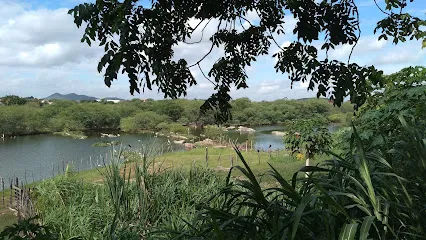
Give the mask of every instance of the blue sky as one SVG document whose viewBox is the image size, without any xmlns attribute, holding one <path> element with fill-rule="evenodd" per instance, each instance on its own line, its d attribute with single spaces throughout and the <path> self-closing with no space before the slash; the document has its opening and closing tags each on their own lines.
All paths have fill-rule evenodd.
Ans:
<svg viewBox="0 0 426 240">
<path fill-rule="evenodd" d="M 128 81 L 123 75 L 109 88 L 103 84 L 103 76 L 96 71 L 97 62 L 102 55 L 102 50 L 98 47 L 90 47 L 79 42 L 83 30 L 76 28 L 72 21 L 72 17 L 66 14 L 68 9 L 85 1 L 79 0 L 0 0 L 0 51 L 0 95 L 15 94 L 22 96 L 33 96 L 41 98 L 56 92 L 85 94 L 100 97 L 114 96 L 125 98 L 150 98 L 161 99 L 163 96 L 155 91 L 149 91 L 139 95 L 131 96 L 128 90 Z M 376 22 L 384 17 L 374 4 L 373 0 L 358 0 L 362 33 L 361 39 L 353 54 L 352 61 L 364 65 L 373 65 L 387 73 L 393 73 L 405 67 L 415 65 L 426 65 L 426 51 L 421 49 L 421 43 L 416 41 L 409 42 L 395 46 L 391 42 L 379 41 L 373 32 Z M 315 96 L 315 92 L 308 92 L 306 88 L 307 84 L 298 83 L 290 90 L 290 82 L 286 76 L 275 72 L 273 67 L 276 60 L 270 56 L 259 57 L 256 63 L 247 69 L 249 89 L 232 91 L 231 95 L 235 98 L 248 97 L 254 100 L 272 100 L 282 98 L 298 98 Z M 175 48 L 176 58 L 184 57 L 190 62 L 198 60 L 209 48 L 209 41 L 204 41 L 198 46 L 179 45 Z M 188 91 L 188 98 L 207 98 L 212 92 L 212 85 L 202 78 L 200 71 L 194 68 L 193 74 L 200 83 Z M 416 0 L 408 6 L 407 11 L 414 15 L 425 18 L 426 8 L 426 0 Z M 286 20 L 286 35 L 277 37 L 279 44 L 284 46 L 295 39 L 290 33 L 296 21 L 291 17 Z M 340 60 L 347 61 L 351 46 L 339 46 L 335 51 L 329 52 L 329 57 Z M 206 72 L 221 53 L 221 49 L 216 49 L 211 56 L 204 61 L 202 66 Z M 254 14 L 248 14 L 247 18 L 256 23 L 258 17 Z M 213 24 L 205 30 L 209 35 L 216 30 Z M 278 46 L 272 45 L 270 51 L 271 55 L 278 50 Z M 198 40 L 200 33 L 195 32 L 193 38 Z M 384 6 L 384 0 L 377 0 L 380 5 Z M 198 24 L 195 20 L 189 24 Z M 321 41 L 313 44 L 321 45 Z"/>
</svg>

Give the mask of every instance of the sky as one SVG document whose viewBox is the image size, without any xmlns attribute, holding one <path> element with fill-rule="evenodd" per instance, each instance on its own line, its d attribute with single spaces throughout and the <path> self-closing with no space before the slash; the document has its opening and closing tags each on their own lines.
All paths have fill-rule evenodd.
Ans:
<svg viewBox="0 0 426 240">
<path fill-rule="evenodd" d="M 163 94 L 156 91 L 146 91 L 140 94 L 130 95 L 128 79 L 123 75 L 108 88 L 104 83 L 102 74 L 97 72 L 97 64 L 103 54 L 103 49 L 95 45 L 91 47 L 80 41 L 84 29 L 78 29 L 73 22 L 73 18 L 66 13 L 71 7 L 89 0 L 0 0 L 0 96 L 8 95 L 31 96 L 43 98 L 57 92 L 63 94 L 72 93 L 83 94 L 98 97 L 118 97 L 126 99 L 137 98 L 145 98 L 163 99 Z M 351 61 L 363 65 L 374 65 L 388 74 L 396 72 L 405 67 L 417 65 L 426 65 L 426 49 L 421 49 L 420 41 L 411 41 L 394 46 L 390 41 L 377 41 L 378 35 L 372 34 L 377 21 L 385 17 L 374 4 L 373 0 L 358 0 L 362 33 L 361 38 L 353 53 Z M 248 97 L 256 101 L 267 101 L 284 98 L 295 99 L 315 96 L 317 92 L 307 91 L 307 83 L 297 83 L 290 90 L 290 80 L 283 73 L 276 73 L 274 67 L 276 60 L 271 56 L 280 49 L 274 43 L 270 49 L 270 55 L 261 57 L 250 67 L 246 69 L 248 76 L 248 89 L 240 90 L 231 89 L 232 98 Z M 181 44 L 175 47 L 175 58 L 185 58 L 190 63 L 195 62 L 208 52 L 210 45 L 208 37 L 215 32 L 216 28 L 214 20 L 206 28 L 203 41 L 196 45 Z M 205 79 L 197 68 L 191 70 L 199 84 L 189 88 L 187 98 L 207 99 L 213 92 L 213 85 Z M 296 39 L 292 34 L 296 21 L 290 16 L 285 18 L 285 35 L 276 36 L 276 40 L 281 46 L 285 46 Z M 426 13 L 426 0 L 416 0 L 406 8 L 409 13 L 424 18 Z M 347 61 L 352 46 L 340 46 L 328 53 L 329 58 Z M 201 65 L 206 72 L 223 51 L 217 48 Z M 245 17 L 254 23 L 258 20 L 258 16 L 252 12 Z M 190 37 L 196 41 L 202 36 L 199 30 Z M 384 0 L 377 0 L 379 5 L 384 6 Z M 194 20 L 189 23 L 196 26 L 198 21 Z M 320 46 L 322 42 L 315 42 L 315 46 Z"/>
</svg>

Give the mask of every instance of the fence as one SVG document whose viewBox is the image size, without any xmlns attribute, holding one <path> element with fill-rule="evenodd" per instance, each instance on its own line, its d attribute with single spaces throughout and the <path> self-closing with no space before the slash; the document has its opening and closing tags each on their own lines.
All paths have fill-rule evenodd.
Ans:
<svg viewBox="0 0 426 240">
<path fill-rule="evenodd" d="M 31 192 L 32 192 L 31 188 L 27 188 L 22 181 L 20 182 L 18 178 L 14 179 L 9 179 L 9 192 L 5 187 L 5 178 L 0 178 L 2 194 L 1 199 L 2 207 L 6 208 L 7 207 L 12 210 L 16 212 L 19 219 L 26 219 L 34 216 L 34 209 L 33 204 L 31 200 Z"/>
</svg>

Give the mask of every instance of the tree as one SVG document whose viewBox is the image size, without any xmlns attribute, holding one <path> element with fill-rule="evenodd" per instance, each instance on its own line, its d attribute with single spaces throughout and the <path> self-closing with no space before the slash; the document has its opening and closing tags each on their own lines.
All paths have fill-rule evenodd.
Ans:
<svg viewBox="0 0 426 240">
<path fill-rule="evenodd" d="M 154 102 L 157 104 L 153 105 L 156 108 L 152 110 L 160 114 L 167 115 L 170 119 L 171 121 L 175 122 L 182 116 L 184 109 L 179 104 L 174 101 L 168 100 L 164 100 L 162 101 L 158 101 Z"/>
<path fill-rule="evenodd" d="M 426 76 L 426 68 L 418 66 L 405 68 L 398 72 L 384 77 L 383 87 L 377 87 L 372 95 L 358 113 L 355 123 L 360 132 L 360 137 L 365 141 L 366 145 L 379 145 L 386 149 L 390 147 L 397 141 L 403 138 L 399 116 L 403 116 L 408 122 L 414 122 L 420 131 L 426 132 L 426 86 L 425 82 Z"/>
<path fill-rule="evenodd" d="M 330 133 L 326 126 L 326 122 L 321 119 L 310 119 L 306 120 L 300 120 L 294 121 L 289 124 L 289 130 L 286 136 L 284 136 L 284 141 L 286 149 L 291 150 L 293 154 L 297 152 L 298 153 L 305 152 L 306 156 L 306 166 L 310 166 L 310 160 L 313 160 L 316 154 L 320 154 L 327 150 L 329 150 L 332 142 Z"/>
<path fill-rule="evenodd" d="M 104 71 L 104 80 L 107 87 L 116 79 L 120 71 L 127 74 L 129 78 L 131 94 L 149 89 L 155 84 L 165 97 L 176 98 L 187 95 L 187 88 L 197 83 L 190 70 L 197 67 L 202 71 L 200 64 L 215 48 L 224 47 L 224 55 L 218 58 L 205 77 L 213 83 L 216 93 L 212 94 L 201 107 L 202 112 L 215 108 L 218 112 L 219 121 L 223 121 L 230 117 L 230 87 L 247 88 L 245 67 L 249 66 L 259 56 L 268 54 L 271 45 L 276 44 L 281 50 L 274 55 L 278 58 L 275 68 L 277 72 L 287 73 L 292 83 L 299 81 L 309 82 L 308 90 L 317 89 L 317 96 L 329 97 L 339 107 L 346 96 L 350 96 L 352 102 L 360 106 L 366 101 L 370 83 L 379 84 L 381 73 L 372 66 L 364 67 L 350 61 L 350 56 L 347 63 L 329 59 L 320 60 L 319 52 L 334 49 L 337 45 L 348 44 L 355 48 L 361 33 L 358 10 L 355 0 L 241 1 L 231 0 L 226 2 L 213 0 L 153 0 L 148 3 L 138 0 L 115 0 L 99 1 L 81 4 L 70 10 L 69 14 L 73 15 L 75 24 L 80 28 L 85 22 L 85 32 L 81 40 L 90 45 L 94 40 L 104 47 L 105 53 L 98 65 L 98 72 Z M 426 25 L 425 21 L 404 12 L 408 4 L 408 0 L 387 0 L 385 10 L 379 7 L 386 17 L 377 23 L 375 31 L 381 33 L 379 39 L 392 39 L 395 44 L 411 39 L 425 39 L 426 33 L 422 27 Z M 184 59 L 175 60 L 173 47 L 180 43 L 195 44 L 199 42 L 188 42 L 195 30 L 214 23 L 217 19 L 216 32 L 210 37 L 211 47 L 207 54 L 196 62 L 189 63 Z M 274 37 L 284 33 L 283 26 L 286 19 L 285 14 L 294 16 L 297 22 L 293 32 L 298 39 L 286 47 L 280 47 Z M 246 15 L 250 12 L 256 13 L 261 20 L 257 23 L 248 21 Z M 323 40 L 320 50 L 311 43 L 315 40 Z M 188 22 L 195 19 L 199 22 L 194 28 Z M 249 27 L 244 27 L 243 23 L 248 23 Z"/>
<path fill-rule="evenodd" d="M 8 106 L 13 105 L 23 105 L 27 103 L 27 99 L 19 97 L 20 96 L 13 95 L 10 95 L 3 97 L 2 100 L 3 103 Z"/>
<path fill-rule="evenodd" d="M 158 113 L 147 111 L 149 112 L 140 112 L 138 113 L 134 116 L 126 118 L 121 119 L 121 123 L 120 126 L 123 131 L 132 132 L 136 132 L 143 129 L 155 129 L 157 125 L 163 122 L 167 121 L 167 117 L 168 116 L 156 114 Z"/>
</svg>

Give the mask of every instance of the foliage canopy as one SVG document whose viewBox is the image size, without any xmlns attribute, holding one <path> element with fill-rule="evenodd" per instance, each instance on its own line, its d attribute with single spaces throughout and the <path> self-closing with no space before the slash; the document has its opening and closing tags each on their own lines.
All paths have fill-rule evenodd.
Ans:
<svg viewBox="0 0 426 240">
<path fill-rule="evenodd" d="M 104 71 L 104 82 L 109 87 L 121 71 L 129 77 L 131 94 L 149 89 L 155 84 L 165 97 L 176 98 L 186 95 L 188 87 L 198 84 L 190 70 L 197 67 L 202 71 L 200 64 L 215 48 L 223 47 L 225 53 L 217 59 L 205 77 L 212 82 L 216 91 L 202 106 L 200 110 L 217 109 L 216 119 L 223 122 L 230 117 L 229 92 L 232 87 L 239 89 L 248 87 L 245 68 L 262 55 L 267 55 L 272 44 L 276 44 L 281 50 L 273 56 L 278 58 L 275 68 L 277 72 L 287 73 L 292 83 L 296 81 L 309 82 L 309 90 L 317 89 L 317 96 L 329 97 L 339 107 L 346 96 L 350 96 L 352 102 L 362 106 L 368 94 L 370 83 L 379 83 L 381 73 L 372 66 L 365 67 L 349 61 L 346 63 L 326 58 L 321 60 L 319 52 L 333 50 L 337 45 L 348 44 L 355 47 L 361 33 L 358 8 L 354 0 L 330 0 L 266 1 L 252 0 L 248 1 L 186 0 L 154 0 L 150 1 L 130 0 L 120 1 L 116 0 L 98 1 L 94 3 L 85 3 L 77 6 L 69 11 L 78 27 L 82 26 L 86 29 L 81 41 L 90 44 L 97 40 L 106 52 L 98 64 L 98 72 Z M 379 38 L 392 39 L 395 44 L 411 39 L 424 39 L 426 34 L 422 29 L 426 22 L 403 11 L 412 0 L 387 0 L 385 9 L 380 9 L 386 17 L 377 23 L 376 31 L 381 33 Z M 216 22 L 211 20 L 217 20 L 216 31 L 210 38 L 211 46 L 207 54 L 196 62 L 189 62 L 185 59 L 174 59 L 174 46 L 181 43 L 196 44 L 200 42 L 189 42 L 192 34 L 199 29 Z M 283 34 L 286 16 L 292 16 L 297 22 L 293 33 L 298 39 L 286 47 L 280 47 L 274 37 Z M 245 17 L 251 11 L 259 16 L 260 22 L 251 22 Z M 323 42 L 319 49 L 311 42 L 318 40 Z M 194 27 L 188 22 L 195 19 L 199 23 Z M 249 28 L 243 27 L 245 22 L 249 22 Z"/>
</svg>

